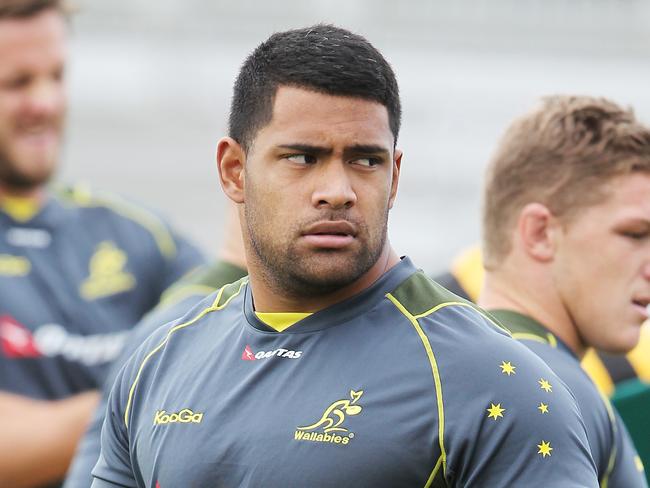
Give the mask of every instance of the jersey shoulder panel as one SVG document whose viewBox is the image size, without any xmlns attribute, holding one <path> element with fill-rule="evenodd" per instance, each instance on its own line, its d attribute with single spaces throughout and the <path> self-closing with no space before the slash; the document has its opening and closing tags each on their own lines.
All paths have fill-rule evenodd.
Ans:
<svg viewBox="0 0 650 488">
<path fill-rule="evenodd" d="M 191 272 L 164 291 L 158 308 L 166 308 L 180 301 L 184 301 L 188 296 L 195 296 L 208 295 L 224 285 L 235 282 L 247 275 L 247 271 L 244 269 L 225 261 L 217 261 L 213 263 L 204 265 Z"/>
<path fill-rule="evenodd" d="M 177 248 L 173 233 L 164 220 L 154 212 L 143 206 L 134 203 L 127 199 L 116 194 L 95 190 L 86 185 L 78 184 L 69 186 L 57 185 L 53 187 L 53 194 L 64 204 L 82 209 L 102 209 L 136 224 L 150 234 L 154 240 L 161 254 L 167 259 L 171 259 L 176 256 Z"/>
<path fill-rule="evenodd" d="M 487 326 L 510 336 L 510 332 L 488 313 L 470 301 L 451 292 L 420 271 L 413 274 L 387 296 L 410 320 L 415 320 L 429 316 L 434 316 L 438 312 L 445 308 L 451 307 L 455 309 L 461 308 L 468 309 L 467 316 L 468 321 L 480 326 Z M 478 316 L 484 317 L 478 320 Z"/>
</svg>

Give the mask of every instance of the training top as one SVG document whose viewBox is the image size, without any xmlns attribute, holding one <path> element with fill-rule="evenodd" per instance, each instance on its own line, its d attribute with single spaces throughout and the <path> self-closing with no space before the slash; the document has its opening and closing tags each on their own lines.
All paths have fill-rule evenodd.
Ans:
<svg viewBox="0 0 650 488">
<path fill-rule="evenodd" d="M 645 326 L 646 332 L 641 334 L 638 345 L 626 355 L 608 353 L 590 348 L 582 361 L 582 366 L 591 377 L 599 389 L 607 395 L 612 396 L 617 385 L 632 380 L 646 383 L 650 382 L 650 334 L 646 329 L 650 329 L 650 322 Z M 477 300 L 483 283 L 484 275 L 481 250 L 477 245 L 466 250 L 458 256 L 449 270 L 433 277 L 436 281 L 457 295 L 473 301 Z"/>
<path fill-rule="evenodd" d="M 315 487 L 370 486 L 378 488 L 449 487 L 598 487 L 598 480 L 576 401 L 545 363 L 476 308 L 434 283 L 405 258 L 360 294 L 306 317 L 279 334 L 257 318 L 246 277 L 206 298 L 183 318 L 159 329 L 138 349 L 118 375 L 110 397 L 93 487 L 145 487 L 149 488 L 206 487 Z M 536 407 L 542 401 L 553 404 L 553 412 L 542 415 Z"/>
<path fill-rule="evenodd" d="M 218 261 L 209 265 L 205 265 L 183 278 L 164 293 L 160 304 L 143 318 L 128 336 L 125 346 L 120 355 L 113 363 L 103 388 L 101 401 L 96 410 L 92 421 L 78 447 L 64 484 L 64 488 L 88 488 L 92 482 L 91 472 L 100 455 L 100 434 L 106 411 L 110 391 L 116 376 L 123 365 L 143 341 L 162 324 L 165 324 L 185 315 L 194 305 L 222 286 L 237 280 L 246 275 L 246 270 L 225 261 Z"/>
<path fill-rule="evenodd" d="M 107 196 L 78 187 L 53 189 L 36 213 L 24 219 L 0 207 L 0 389 L 40 399 L 58 399 L 101 386 L 109 365 L 119 354 L 128 330 L 159 301 L 162 291 L 187 272 L 204 261 L 197 249 L 171 231 L 165 222 L 149 211 L 113 196 Z"/>
<path fill-rule="evenodd" d="M 643 466 L 630 438 L 626 428 L 618 414 L 611 406 L 607 398 L 600 393 L 593 382 L 580 366 L 579 360 L 568 346 L 541 324 L 530 317 L 508 310 L 490 310 L 491 315 L 495 317 L 511 331 L 514 338 L 522 342 L 545 361 L 566 384 L 575 396 L 582 413 L 593 458 L 596 464 L 601 486 L 629 488 L 647 487 Z M 552 406 L 541 401 L 538 407 L 546 415 L 551 413 Z"/>
</svg>

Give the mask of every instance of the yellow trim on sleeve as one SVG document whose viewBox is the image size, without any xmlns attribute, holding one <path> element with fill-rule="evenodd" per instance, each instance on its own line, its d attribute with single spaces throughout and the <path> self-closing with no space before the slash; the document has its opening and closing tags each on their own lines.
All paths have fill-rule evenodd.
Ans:
<svg viewBox="0 0 650 488">
<path fill-rule="evenodd" d="M 476 312 L 482 316 L 491 324 L 508 335 L 512 336 L 511 332 L 506 328 L 496 322 L 482 310 L 474 305 L 469 303 L 461 302 L 457 302 L 446 302 L 439 304 L 431 309 L 428 310 L 415 316 L 413 316 L 416 320 L 427 316 L 443 308 L 450 306 L 457 306 L 466 307 L 472 309 Z"/>
<path fill-rule="evenodd" d="M 544 337 L 536 334 L 521 332 L 512 333 L 512 337 L 519 340 L 531 340 L 550 345 L 551 347 L 556 348 L 557 346 L 557 341 L 554 335 L 549 333 Z"/>
<path fill-rule="evenodd" d="M 443 459 L 443 458 L 442 454 L 438 459 L 438 460 L 433 470 L 424 487 L 425 488 L 430 488 L 432 484 L 434 481 L 435 477 L 438 472 L 440 468 L 440 465 Z"/>
<path fill-rule="evenodd" d="M 423 344 L 430 363 L 436 391 L 436 398 L 438 410 L 439 442 L 439 446 L 441 450 L 441 455 L 434 468 L 424 488 L 429 488 L 442 464 L 443 475 L 446 476 L 447 467 L 446 462 L 446 453 L 444 445 L 444 425 L 445 427 L 443 397 L 441 380 L 437 362 L 428 338 L 422 329 L 417 319 L 428 314 L 426 312 L 417 316 L 413 316 L 392 294 L 388 293 L 386 296 L 396 307 L 412 324 Z M 443 307 L 439 306 L 431 309 L 430 314 Z"/>
<path fill-rule="evenodd" d="M 256 315 L 263 323 L 277 331 L 281 332 L 292 326 L 301 320 L 313 314 L 312 313 L 294 312 L 255 312 Z"/>
<path fill-rule="evenodd" d="M 141 364 L 131 387 L 130 388 L 127 403 L 124 414 L 124 419 L 125 425 L 128 430 L 128 417 L 134 395 L 135 389 L 138 383 L 143 370 L 145 366 L 151 357 L 166 345 L 172 335 L 177 331 L 192 325 L 209 313 L 223 309 L 239 294 L 248 280 L 243 280 L 237 292 L 228 298 L 223 304 L 218 305 L 224 290 L 228 285 L 223 286 L 219 291 L 214 301 L 211 306 L 206 308 L 192 319 L 188 321 L 175 326 L 169 330 L 161 343 L 146 355 Z"/>
</svg>

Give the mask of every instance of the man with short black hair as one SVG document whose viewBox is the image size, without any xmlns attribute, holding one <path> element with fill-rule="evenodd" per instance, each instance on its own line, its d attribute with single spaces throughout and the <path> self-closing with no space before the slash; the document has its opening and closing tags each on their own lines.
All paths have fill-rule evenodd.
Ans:
<svg viewBox="0 0 650 488">
<path fill-rule="evenodd" d="M 275 487 L 297 486 L 450 487 L 596 487 L 597 481 L 582 422 L 572 396 L 546 365 L 476 307 L 453 296 L 395 253 L 387 239 L 387 218 L 396 197 L 402 158 L 396 144 L 400 123 L 400 104 L 395 76 L 383 56 L 363 37 L 333 26 L 321 25 L 274 34 L 248 57 L 236 82 L 229 136 L 218 141 L 217 162 L 223 191 L 239 206 L 249 277 L 221 288 L 180 319 L 161 327 L 136 351 L 119 374 L 110 396 L 93 487 L 178 487 L 182 486 Z M 542 399 L 555 405 L 553 414 L 540 416 L 535 404 Z"/>
<path fill-rule="evenodd" d="M 583 96 L 552 96 L 545 98 L 531 111 L 513 122 L 504 135 L 488 168 L 484 194 L 483 233 L 485 281 L 479 302 L 512 331 L 514 336 L 542 358 L 572 390 L 583 413 L 591 450 L 602 486 L 633 488 L 647 486 L 641 462 L 618 415 L 582 369 L 579 362 L 590 346 L 612 353 L 627 352 L 637 344 L 642 324 L 648 317 L 647 307 L 650 302 L 650 129 L 636 120 L 633 113 L 608 100 Z M 539 404 L 540 411 L 552 412 L 554 406 L 545 402 Z"/>
<path fill-rule="evenodd" d="M 163 290 L 203 260 L 196 249 L 174 233 L 163 220 L 151 212 L 113 196 L 104 195 L 79 186 L 51 188 L 47 186 L 59 163 L 66 107 L 64 77 L 66 58 L 66 7 L 62 0 L 1 0 L 0 5 L 0 449 L 0 486 L 16 488 L 41 486 L 62 480 L 78 440 L 97 402 L 97 391 L 111 362 L 118 354 L 128 331 L 158 301 Z"/>
</svg>

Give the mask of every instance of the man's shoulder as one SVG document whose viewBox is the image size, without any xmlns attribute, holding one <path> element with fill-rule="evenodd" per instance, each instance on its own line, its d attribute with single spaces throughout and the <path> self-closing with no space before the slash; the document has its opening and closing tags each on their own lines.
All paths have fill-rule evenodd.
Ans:
<svg viewBox="0 0 650 488">
<path fill-rule="evenodd" d="M 538 391 L 543 386 L 538 383 L 543 379 L 557 383 L 556 378 L 545 363 L 536 355 L 510 336 L 509 331 L 487 312 L 474 304 L 452 293 L 419 271 L 414 274 L 387 296 L 410 322 L 417 333 L 428 356 L 435 375 L 439 374 L 445 396 L 450 398 L 458 393 L 462 398 L 471 384 L 474 392 L 481 390 L 487 393 L 498 391 L 512 393 L 513 401 L 517 401 L 518 392 Z"/>
<path fill-rule="evenodd" d="M 510 332 L 488 313 L 473 303 L 453 293 L 420 271 L 414 273 L 386 296 L 411 322 L 434 334 L 439 334 L 452 329 L 455 336 L 465 336 L 468 345 L 480 339 L 477 335 L 479 331 L 500 336 L 510 336 Z"/>
<path fill-rule="evenodd" d="M 394 289 L 390 294 L 398 300 L 411 315 L 421 315 L 440 305 L 448 303 L 459 303 L 471 305 L 471 302 L 453 293 L 449 290 L 438 283 L 421 271 L 417 271 L 411 275 Z"/>
<path fill-rule="evenodd" d="M 242 299 L 244 287 L 248 283 L 245 277 L 237 281 L 226 285 L 202 298 L 196 295 L 191 296 L 172 305 L 158 310 L 152 314 L 136 328 L 139 339 L 147 338 L 141 344 L 131 359 L 137 363 L 151 358 L 163 350 L 172 350 L 182 349 L 187 346 L 186 342 L 192 343 L 197 340 L 197 334 L 203 341 L 204 335 L 207 342 L 213 335 L 226 333 L 227 327 L 210 327 L 215 323 L 233 325 L 236 321 L 232 319 L 241 315 L 242 308 L 234 303 Z"/>
<path fill-rule="evenodd" d="M 51 186 L 51 195 L 59 204 L 73 214 L 82 224 L 87 223 L 91 225 L 95 222 L 105 223 L 109 220 L 115 225 L 127 228 L 131 231 L 139 229 L 153 239 L 161 254 L 166 257 L 173 257 L 176 253 L 176 243 L 171 229 L 166 221 L 154 211 L 121 195 L 97 189 L 85 184 L 62 184 L 58 183 Z"/>
</svg>

